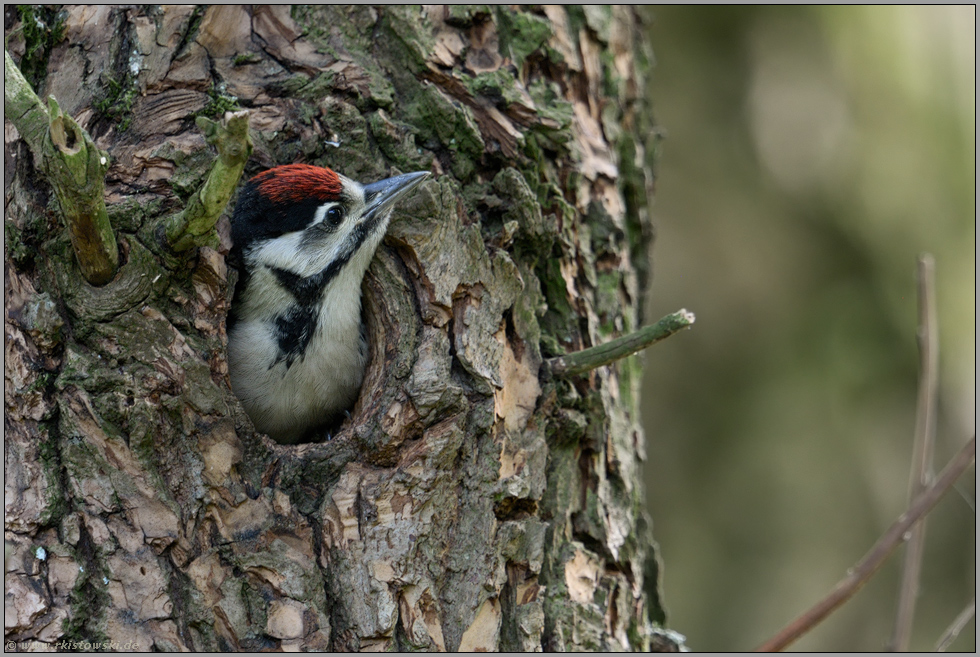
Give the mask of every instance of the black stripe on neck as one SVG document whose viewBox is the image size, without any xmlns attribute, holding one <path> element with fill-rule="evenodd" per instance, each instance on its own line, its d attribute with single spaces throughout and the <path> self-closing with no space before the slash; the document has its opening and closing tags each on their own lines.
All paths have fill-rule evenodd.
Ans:
<svg viewBox="0 0 980 657">
<path fill-rule="evenodd" d="M 349 242 L 352 246 L 344 250 L 339 257 L 318 273 L 307 277 L 282 269 L 274 267 L 270 267 L 280 284 L 291 293 L 298 303 L 303 306 L 310 306 L 317 303 L 321 298 L 324 290 L 340 273 L 358 251 L 377 225 L 378 221 L 369 221 L 355 227 L 353 231 Z"/>
<path fill-rule="evenodd" d="M 286 312 L 275 318 L 275 330 L 278 349 L 278 354 L 270 368 L 283 361 L 288 369 L 296 359 L 302 360 L 316 330 L 321 312 L 323 292 L 330 283 L 345 267 L 377 225 L 378 221 L 370 221 L 355 228 L 352 237 L 353 246 L 347 249 L 324 269 L 313 276 L 305 277 L 283 269 L 270 267 L 277 280 L 296 300 L 296 304 Z"/>
</svg>

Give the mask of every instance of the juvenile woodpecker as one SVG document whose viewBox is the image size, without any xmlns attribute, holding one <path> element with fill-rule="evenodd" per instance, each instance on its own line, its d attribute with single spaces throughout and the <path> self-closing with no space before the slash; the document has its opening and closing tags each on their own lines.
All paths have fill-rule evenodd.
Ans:
<svg viewBox="0 0 980 657">
<path fill-rule="evenodd" d="M 335 420 L 355 403 L 365 373 L 368 351 L 361 316 L 362 278 L 386 231 L 393 204 L 425 179 L 429 172 L 413 172 L 364 185 L 322 167 L 295 164 L 276 167 L 255 176 L 242 187 L 232 220 L 233 256 L 237 257 L 241 270 L 229 320 L 228 355 L 231 385 L 257 429 L 281 443 L 297 443 L 315 429 Z"/>
</svg>

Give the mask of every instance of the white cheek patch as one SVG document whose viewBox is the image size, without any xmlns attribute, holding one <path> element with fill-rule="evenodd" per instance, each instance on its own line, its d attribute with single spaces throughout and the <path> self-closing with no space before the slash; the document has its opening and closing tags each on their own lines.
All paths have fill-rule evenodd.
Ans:
<svg viewBox="0 0 980 657">
<path fill-rule="evenodd" d="M 251 249 L 247 257 L 254 264 L 285 270 L 303 277 L 311 276 L 321 271 L 334 260 L 341 244 L 344 231 L 340 229 L 334 233 L 328 233 L 314 227 L 315 239 L 310 240 L 308 231 L 294 231 L 266 241 Z"/>
<path fill-rule="evenodd" d="M 302 231 L 294 231 L 262 242 L 252 248 L 247 257 L 256 264 L 293 271 L 299 259 L 298 255 L 302 241 Z"/>
</svg>

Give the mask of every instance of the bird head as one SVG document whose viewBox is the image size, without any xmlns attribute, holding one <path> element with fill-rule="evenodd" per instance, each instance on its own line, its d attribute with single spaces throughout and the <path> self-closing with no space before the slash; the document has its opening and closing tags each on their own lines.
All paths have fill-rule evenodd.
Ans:
<svg viewBox="0 0 980 657">
<path fill-rule="evenodd" d="M 385 233 L 394 203 L 428 177 L 429 172 L 414 172 L 363 185 L 326 168 L 302 164 L 293 164 L 272 168 L 255 176 L 245 184 L 239 196 L 232 221 L 232 236 L 235 249 L 247 270 L 263 266 L 304 278 L 315 276 L 327 270 L 339 272 L 359 253 L 368 250 L 372 254 Z"/>
</svg>

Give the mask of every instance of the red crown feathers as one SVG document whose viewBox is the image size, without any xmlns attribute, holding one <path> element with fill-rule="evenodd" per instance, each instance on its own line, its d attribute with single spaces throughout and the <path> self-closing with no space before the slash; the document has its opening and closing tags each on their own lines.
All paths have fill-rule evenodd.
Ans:
<svg viewBox="0 0 980 657">
<path fill-rule="evenodd" d="M 260 194 L 276 205 L 296 203 L 312 198 L 322 202 L 339 200 L 342 186 L 340 179 L 336 173 L 329 169 L 305 164 L 291 164 L 272 168 L 255 176 L 252 180 Z"/>
</svg>

